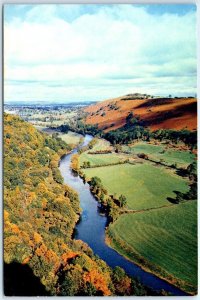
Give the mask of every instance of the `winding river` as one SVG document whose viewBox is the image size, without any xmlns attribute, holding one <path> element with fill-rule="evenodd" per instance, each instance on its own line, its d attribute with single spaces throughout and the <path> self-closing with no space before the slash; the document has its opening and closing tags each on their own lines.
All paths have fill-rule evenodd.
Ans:
<svg viewBox="0 0 200 300">
<path fill-rule="evenodd" d="M 105 261 L 108 265 L 112 267 L 119 266 L 125 270 L 127 274 L 139 279 L 142 283 L 151 288 L 158 291 L 163 289 L 174 294 L 175 295 L 180 296 L 187 295 L 187 294 L 170 284 L 154 275 L 143 270 L 138 266 L 125 258 L 119 254 L 114 250 L 106 245 L 105 240 L 105 229 L 107 222 L 107 217 L 101 213 L 97 202 L 94 197 L 91 193 L 88 183 L 84 183 L 82 179 L 78 176 L 74 175 L 70 168 L 70 161 L 73 154 L 77 153 L 77 149 L 74 149 L 70 154 L 66 155 L 61 159 L 59 168 L 64 179 L 64 182 L 75 190 L 76 190 L 79 196 L 82 213 L 80 222 L 77 224 L 75 238 L 80 239 L 87 243 L 91 248 L 95 254 Z M 86 146 L 90 142 L 93 137 L 90 135 L 86 135 L 84 141 L 83 146 Z"/>
</svg>

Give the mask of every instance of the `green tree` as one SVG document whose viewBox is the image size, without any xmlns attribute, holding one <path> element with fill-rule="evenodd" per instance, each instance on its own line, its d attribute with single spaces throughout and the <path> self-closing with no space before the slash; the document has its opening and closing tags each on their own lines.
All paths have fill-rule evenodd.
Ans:
<svg viewBox="0 0 200 300">
<path fill-rule="evenodd" d="M 118 153 L 122 151 L 122 146 L 120 144 L 116 144 L 115 147 L 115 152 Z"/>
<path fill-rule="evenodd" d="M 102 185 L 101 179 L 99 177 L 95 176 L 91 178 L 90 185 L 93 187 L 101 187 Z"/>
<path fill-rule="evenodd" d="M 130 295 L 131 293 L 131 279 L 129 278 L 128 277 L 123 269 L 117 266 L 117 267 L 114 268 L 112 276 L 114 286 L 115 290 L 115 294 L 120 295 Z"/>
<path fill-rule="evenodd" d="M 127 201 L 125 196 L 124 195 L 120 195 L 119 199 L 120 207 L 124 207 L 126 205 Z"/>
</svg>

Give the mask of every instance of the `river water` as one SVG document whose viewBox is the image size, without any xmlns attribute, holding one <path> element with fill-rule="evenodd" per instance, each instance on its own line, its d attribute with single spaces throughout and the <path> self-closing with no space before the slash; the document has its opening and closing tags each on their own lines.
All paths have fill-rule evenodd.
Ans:
<svg viewBox="0 0 200 300">
<path fill-rule="evenodd" d="M 82 209 L 81 219 L 79 223 L 77 224 L 75 238 L 80 239 L 87 243 L 91 248 L 93 252 L 106 262 L 109 266 L 114 267 L 118 266 L 123 268 L 126 272 L 129 275 L 139 279 L 142 283 L 151 288 L 158 291 L 162 289 L 166 291 L 170 292 L 177 296 L 182 296 L 187 294 L 170 284 L 154 275 L 143 270 L 138 266 L 125 258 L 119 254 L 114 250 L 106 245 L 105 240 L 105 229 L 107 222 L 107 217 L 101 213 L 98 203 L 93 196 L 90 191 L 88 183 L 84 183 L 82 179 L 71 171 L 70 166 L 71 156 L 76 153 L 77 153 L 77 149 L 74 149 L 70 154 L 66 155 L 61 159 L 59 168 L 66 184 L 73 188 L 78 193 L 80 201 L 80 205 Z M 86 135 L 84 141 L 83 146 L 85 146 L 94 138 L 90 135 Z"/>
</svg>

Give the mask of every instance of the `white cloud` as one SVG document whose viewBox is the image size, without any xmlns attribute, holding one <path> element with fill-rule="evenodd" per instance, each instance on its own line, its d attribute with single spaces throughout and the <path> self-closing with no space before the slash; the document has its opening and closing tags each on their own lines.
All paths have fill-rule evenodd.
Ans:
<svg viewBox="0 0 200 300">
<path fill-rule="evenodd" d="M 142 7 L 126 5 L 90 6 L 84 7 L 85 13 L 82 6 L 70 5 L 37 5 L 27 12 L 23 19 L 16 17 L 5 23 L 4 34 L 5 76 L 5 100 L 46 100 L 50 99 L 60 100 L 99 99 L 116 96 L 134 91 L 161 94 L 170 93 L 178 94 L 184 91 L 188 94 L 196 93 L 196 48 L 195 13 L 191 12 L 181 16 L 171 14 L 151 15 Z M 35 81 L 35 83 L 26 85 L 25 81 Z M 50 81 L 51 88 L 47 87 Z"/>
</svg>

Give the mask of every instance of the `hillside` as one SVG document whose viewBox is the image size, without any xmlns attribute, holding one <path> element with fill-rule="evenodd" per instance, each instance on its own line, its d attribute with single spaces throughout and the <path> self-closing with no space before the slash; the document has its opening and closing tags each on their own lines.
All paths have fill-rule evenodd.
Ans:
<svg viewBox="0 0 200 300">
<path fill-rule="evenodd" d="M 112 271 L 105 262 L 96 257 L 88 246 L 80 240 L 73 240 L 72 235 L 80 213 L 79 200 L 77 194 L 70 188 L 62 183 L 62 178 L 57 167 L 60 158 L 68 149 L 67 144 L 57 137 L 50 137 L 38 131 L 32 126 L 18 117 L 5 114 L 4 119 L 4 263 L 4 295 L 26 296 L 35 295 L 88 295 L 135 294 L 131 287 L 131 279 L 126 276 L 121 269 Z M 115 274 L 120 274 L 120 284 L 116 278 Z"/>
<path fill-rule="evenodd" d="M 139 118 L 143 126 L 149 127 L 151 131 L 162 129 L 170 129 L 179 130 L 183 129 L 194 130 L 197 128 L 197 99 L 193 98 L 156 98 L 150 97 L 147 99 L 142 95 L 134 94 L 134 96 L 128 95 L 113 99 L 106 100 L 90 106 L 85 109 L 88 114 L 86 120 L 86 124 L 98 124 L 98 128 L 103 130 L 106 132 L 122 127 L 126 124 L 126 117 L 132 112 L 134 116 Z"/>
</svg>

